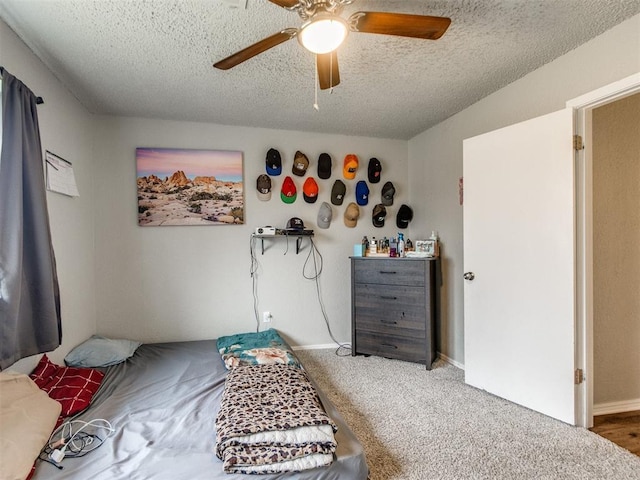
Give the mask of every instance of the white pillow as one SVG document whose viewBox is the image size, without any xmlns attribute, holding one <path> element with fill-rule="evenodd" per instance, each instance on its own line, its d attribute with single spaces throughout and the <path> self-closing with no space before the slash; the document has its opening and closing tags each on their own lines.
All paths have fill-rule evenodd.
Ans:
<svg viewBox="0 0 640 480">
<path fill-rule="evenodd" d="M 95 335 L 90 338 L 76 347 L 66 356 L 64 360 L 67 365 L 77 367 L 86 367 L 90 368 L 101 367 L 105 367 L 123 362 L 134 354 L 136 350 L 142 343 L 125 339 L 111 339 Z"/>
<path fill-rule="evenodd" d="M 23 480 L 28 476 L 35 461 L 51 435 L 61 411 L 61 404 L 49 398 L 27 375 L 10 372 L 0 372 L 0 443 L 0 455 L 2 459 L 1 480 Z"/>
</svg>

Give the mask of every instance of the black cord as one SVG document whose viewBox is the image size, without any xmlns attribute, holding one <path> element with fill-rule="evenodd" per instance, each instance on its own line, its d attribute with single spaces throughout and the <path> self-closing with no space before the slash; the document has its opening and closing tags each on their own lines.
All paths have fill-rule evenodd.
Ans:
<svg viewBox="0 0 640 480">
<path fill-rule="evenodd" d="M 303 266 L 303 278 L 310 280 L 315 280 L 319 277 L 322 272 L 323 266 L 323 258 L 321 254 L 315 245 L 312 237 L 309 237 L 311 247 Z M 314 265 L 314 276 L 307 276 L 306 272 L 307 266 L 311 257 L 313 257 Z M 316 252 L 318 256 L 320 263 L 320 268 L 318 271 L 316 260 Z"/>
<path fill-rule="evenodd" d="M 82 432 L 75 435 L 73 441 L 68 443 L 65 452 L 65 458 L 78 458 L 84 456 L 99 447 L 105 440 L 96 434 L 89 434 Z M 91 449 L 87 450 L 86 447 L 90 447 L 91 445 Z"/>
<path fill-rule="evenodd" d="M 333 335 L 322 297 L 320 283 L 319 282 L 323 267 L 323 258 L 320 252 L 317 248 L 312 237 L 309 237 L 311 245 L 311 249 L 303 267 L 303 275 L 305 279 L 314 280 L 315 282 L 316 292 L 321 311 L 329 334 L 331 338 L 338 346 L 335 352 L 336 355 L 341 356 L 347 356 L 347 354 L 340 354 L 340 352 L 346 350 L 350 353 L 351 347 L 348 343 L 342 344 Z M 313 276 L 307 276 L 305 272 L 310 257 L 313 258 L 314 274 Z M 318 270 L 318 264 L 316 258 L 316 253 L 320 263 L 320 267 Z"/>
<path fill-rule="evenodd" d="M 251 235 L 250 240 L 250 258 L 251 256 L 250 274 L 252 278 L 252 288 L 253 302 L 254 314 L 256 322 L 256 332 L 259 332 L 260 328 L 258 309 L 258 277 L 259 263 L 257 257 L 255 253 L 255 249 L 256 237 L 253 235 Z"/>
<path fill-rule="evenodd" d="M 63 458 L 77 458 L 82 457 L 95 450 L 103 444 L 105 439 L 96 434 L 91 434 L 84 432 L 79 432 L 74 434 L 72 439 L 66 442 L 64 448 L 64 454 Z M 47 444 L 39 453 L 38 459 L 46 462 L 61 470 L 63 469 L 63 465 L 59 464 L 51 458 L 51 454 L 55 449 Z"/>
<path fill-rule="evenodd" d="M 335 355 L 340 357 L 345 356 L 351 356 L 352 352 L 352 348 L 350 344 L 342 344 L 337 347 L 335 351 Z"/>
<path fill-rule="evenodd" d="M 346 356 L 350 355 L 351 347 L 348 343 L 340 343 L 335 337 L 332 332 L 322 297 L 319 279 L 323 269 L 323 259 L 322 255 L 316 246 L 311 236 L 309 236 L 311 247 L 303 266 L 303 278 L 315 281 L 316 292 L 322 315 L 330 337 L 338 346 L 334 354 L 340 356 Z M 256 237 L 251 234 L 250 241 L 250 255 L 251 259 L 250 272 L 252 279 L 252 285 L 253 305 L 256 324 L 256 332 L 259 332 L 260 326 L 258 311 L 258 279 L 259 263 L 255 251 Z M 313 259 L 313 273 L 308 276 L 306 272 L 308 267 L 310 268 L 310 259 Z M 289 235 L 286 234 L 287 247 L 285 256 L 289 247 Z"/>
</svg>

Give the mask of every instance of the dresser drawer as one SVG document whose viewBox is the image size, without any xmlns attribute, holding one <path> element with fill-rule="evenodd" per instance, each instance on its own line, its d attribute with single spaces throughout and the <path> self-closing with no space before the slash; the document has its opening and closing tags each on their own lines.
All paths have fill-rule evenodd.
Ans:
<svg viewBox="0 0 640 480">
<path fill-rule="evenodd" d="M 425 262 L 421 261 L 394 259 L 371 259 L 369 260 L 354 260 L 354 282 L 358 283 L 425 286 Z"/>
<path fill-rule="evenodd" d="M 398 335 L 407 336 L 418 336 L 424 339 L 428 313 L 425 306 L 424 290 L 419 287 L 396 286 L 367 284 L 355 284 L 355 318 L 356 328 L 369 330 L 383 333 L 387 332 Z"/>
<path fill-rule="evenodd" d="M 356 350 L 353 354 L 367 354 L 423 363 L 427 363 L 427 346 L 425 340 L 421 339 L 406 337 L 400 337 L 386 334 L 382 335 L 363 331 L 357 331 L 355 337 Z"/>
</svg>

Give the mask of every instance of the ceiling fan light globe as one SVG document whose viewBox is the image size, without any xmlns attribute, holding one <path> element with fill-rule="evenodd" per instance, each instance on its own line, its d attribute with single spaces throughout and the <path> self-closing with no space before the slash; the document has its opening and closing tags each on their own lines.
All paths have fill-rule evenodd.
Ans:
<svg viewBox="0 0 640 480">
<path fill-rule="evenodd" d="M 315 54 L 323 54 L 331 52 L 338 48 L 342 44 L 348 33 L 348 27 L 345 21 L 339 17 L 333 16 L 316 16 L 301 27 L 298 38 L 303 47 Z"/>
</svg>

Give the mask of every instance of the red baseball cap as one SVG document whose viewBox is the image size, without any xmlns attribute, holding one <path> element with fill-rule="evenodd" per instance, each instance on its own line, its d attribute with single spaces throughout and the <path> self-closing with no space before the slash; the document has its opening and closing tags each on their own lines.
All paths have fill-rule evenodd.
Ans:
<svg viewBox="0 0 640 480">
<path fill-rule="evenodd" d="M 295 184 L 290 176 L 286 176 L 283 183 L 281 190 L 281 198 L 284 203 L 290 204 L 295 202 L 297 197 L 297 190 Z"/>
<path fill-rule="evenodd" d="M 313 177 L 310 177 L 305 180 L 303 187 L 303 196 L 304 200 L 308 203 L 315 203 L 317 199 L 319 190 L 317 183 Z"/>
</svg>

